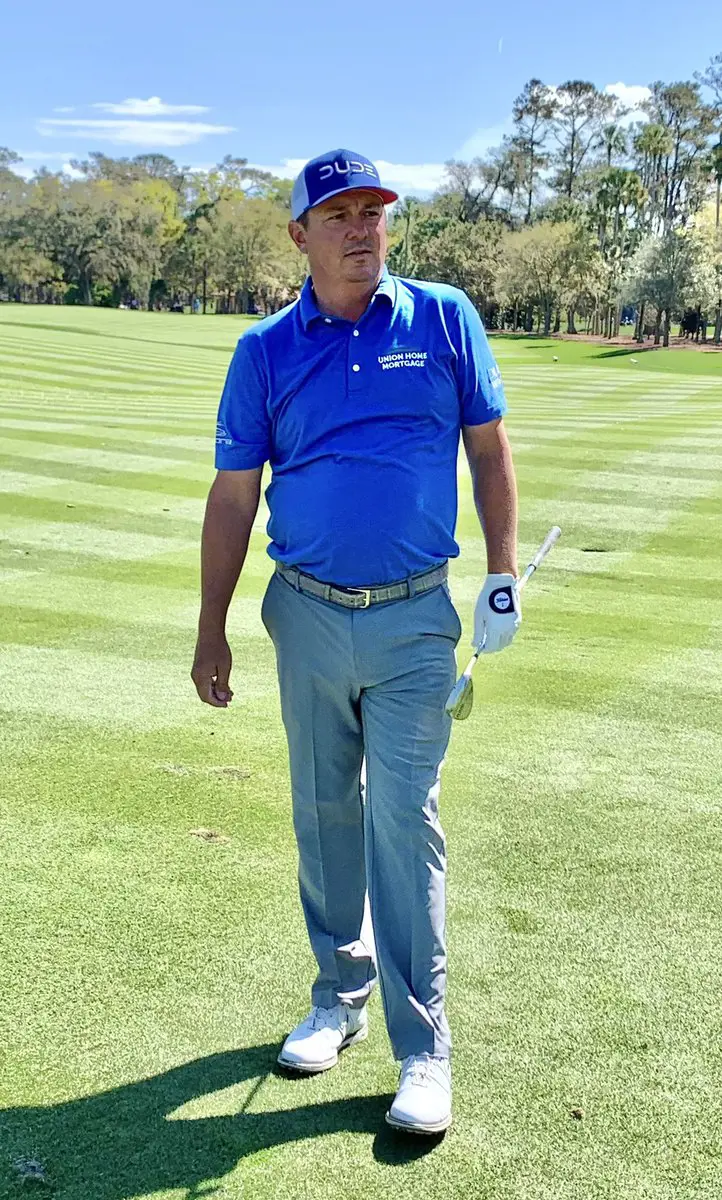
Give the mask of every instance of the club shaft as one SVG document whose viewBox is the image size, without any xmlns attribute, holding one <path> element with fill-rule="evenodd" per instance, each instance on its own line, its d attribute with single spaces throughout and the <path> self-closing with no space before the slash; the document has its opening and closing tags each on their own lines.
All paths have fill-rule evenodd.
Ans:
<svg viewBox="0 0 722 1200">
<path fill-rule="evenodd" d="M 558 526 L 554 526 L 550 530 L 547 536 L 532 560 L 527 566 L 520 579 L 517 588 L 521 591 L 531 576 L 541 563 L 554 545 L 561 535 L 561 528 Z"/>
<path fill-rule="evenodd" d="M 518 590 L 521 591 L 554 545 L 561 535 L 561 527 L 553 526 L 549 531 L 544 541 L 523 573 L 518 582 Z M 482 646 L 473 655 L 463 673 L 462 678 L 466 680 L 470 679 L 475 665 L 481 652 Z"/>
</svg>

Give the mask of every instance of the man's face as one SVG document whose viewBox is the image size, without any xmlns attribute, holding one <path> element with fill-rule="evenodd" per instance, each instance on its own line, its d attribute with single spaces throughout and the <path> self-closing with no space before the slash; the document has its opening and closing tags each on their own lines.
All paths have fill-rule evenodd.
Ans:
<svg viewBox="0 0 722 1200">
<path fill-rule="evenodd" d="M 331 198 L 310 210 L 307 215 L 307 228 L 292 220 L 288 230 L 299 249 L 308 254 L 311 275 L 321 275 L 339 282 L 356 283 L 374 283 L 378 277 L 386 257 L 387 245 L 386 217 L 383 201 L 373 192 L 355 190 Z"/>
</svg>

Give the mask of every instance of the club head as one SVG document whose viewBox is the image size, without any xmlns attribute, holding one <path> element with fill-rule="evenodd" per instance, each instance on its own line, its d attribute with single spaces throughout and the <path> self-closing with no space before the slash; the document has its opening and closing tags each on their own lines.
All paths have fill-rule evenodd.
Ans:
<svg viewBox="0 0 722 1200">
<path fill-rule="evenodd" d="M 454 720 L 464 720 L 470 715 L 473 705 L 473 681 L 471 677 L 462 676 L 454 686 L 445 706 L 448 713 Z"/>
</svg>

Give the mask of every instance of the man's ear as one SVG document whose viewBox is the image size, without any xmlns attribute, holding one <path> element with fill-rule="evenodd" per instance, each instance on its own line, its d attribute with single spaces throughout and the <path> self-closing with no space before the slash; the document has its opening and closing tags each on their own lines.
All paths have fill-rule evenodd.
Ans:
<svg viewBox="0 0 722 1200">
<path fill-rule="evenodd" d="M 288 231 L 291 238 L 299 251 L 303 254 L 307 254 L 306 235 L 306 231 L 303 225 L 299 222 L 291 220 L 288 226 Z"/>
</svg>

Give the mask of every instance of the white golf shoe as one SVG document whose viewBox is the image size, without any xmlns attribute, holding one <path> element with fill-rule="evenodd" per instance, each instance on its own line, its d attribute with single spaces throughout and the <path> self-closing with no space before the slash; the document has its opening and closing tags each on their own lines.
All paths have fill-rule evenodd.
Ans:
<svg viewBox="0 0 722 1200">
<path fill-rule="evenodd" d="M 409 1056 L 403 1060 L 398 1091 L 392 1105 L 386 1115 L 386 1121 L 393 1127 L 420 1134 L 434 1134 L 443 1132 L 451 1123 L 451 1071 L 449 1059 L 425 1054 L 418 1056 Z"/>
<path fill-rule="evenodd" d="M 287 1068 L 306 1073 L 320 1073 L 337 1065 L 339 1051 L 365 1039 L 368 1034 L 368 1019 L 366 1008 L 355 1009 L 339 1004 L 331 1008 L 313 1007 L 309 1016 L 294 1029 L 285 1040 L 277 1061 Z"/>
</svg>

